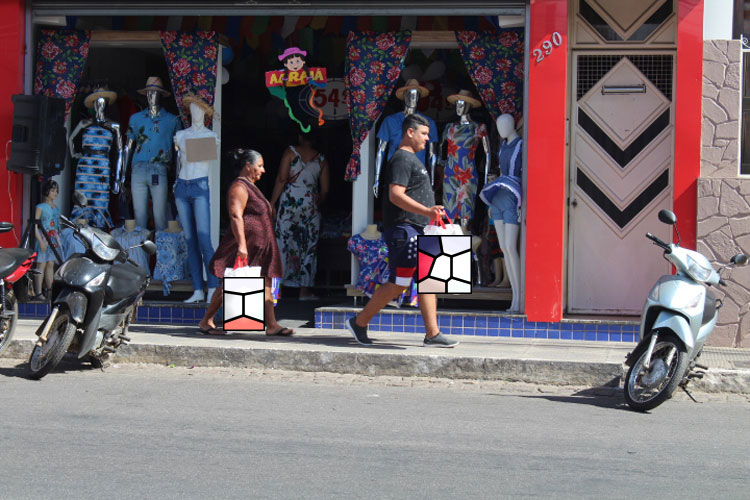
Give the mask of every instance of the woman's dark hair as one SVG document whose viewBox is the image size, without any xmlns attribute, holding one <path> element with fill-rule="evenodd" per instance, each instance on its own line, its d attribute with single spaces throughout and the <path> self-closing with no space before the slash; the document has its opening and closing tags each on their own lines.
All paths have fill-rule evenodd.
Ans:
<svg viewBox="0 0 750 500">
<path fill-rule="evenodd" d="M 41 189 L 42 195 L 45 199 L 48 196 L 52 189 L 57 189 L 59 193 L 59 186 L 57 182 L 51 179 L 47 179 L 42 185 Z"/>
<path fill-rule="evenodd" d="M 251 149 L 236 148 L 230 151 L 229 155 L 234 165 L 236 172 L 239 173 L 244 168 L 245 164 L 249 162 L 252 166 L 262 158 L 262 155 L 256 151 Z"/>
</svg>

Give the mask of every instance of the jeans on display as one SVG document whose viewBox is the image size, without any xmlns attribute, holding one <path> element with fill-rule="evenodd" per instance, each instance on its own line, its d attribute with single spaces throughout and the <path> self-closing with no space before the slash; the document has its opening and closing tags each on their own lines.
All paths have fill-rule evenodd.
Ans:
<svg viewBox="0 0 750 500">
<path fill-rule="evenodd" d="M 193 283 L 194 290 L 203 290 L 203 269 L 205 268 L 208 288 L 216 288 L 220 283 L 208 267 L 215 250 L 212 245 L 210 233 L 210 206 L 208 177 L 202 177 L 197 179 L 189 180 L 177 179 L 174 190 L 176 203 L 180 221 L 186 238 L 188 250 L 188 263 Z"/>
<path fill-rule="evenodd" d="M 155 230 L 165 230 L 167 226 L 167 221 L 170 216 L 168 206 L 167 166 L 159 163 L 139 162 L 133 165 L 131 176 L 131 191 L 136 225 L 142 228 L 148 228 L 149 213 L 148 208 L 148 198 L 150 193 L 152 204 Z"/>
</svg>

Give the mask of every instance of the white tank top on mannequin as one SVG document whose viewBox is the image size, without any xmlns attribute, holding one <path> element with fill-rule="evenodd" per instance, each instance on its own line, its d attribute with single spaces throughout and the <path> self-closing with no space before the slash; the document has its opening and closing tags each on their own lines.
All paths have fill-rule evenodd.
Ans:
<svg viewBox="0 0 750 500">
<path fill-rule="evenodd" d="M 192 126 L 188 128 L 177 132 L 175 136 L 175 143 L 180 150 L 181 166 L 178 178 L 185 180 L 192 180 L 208 176 L 212 161 L 200 162 L 188 162 L 185 160 L 187 155 L 186 146 L 186 139 L 192 139 L 212 137 L 216 139 L 217 148 L 220 142 L 215 132 L 205 127 L 195 131 Z"/>
</svg>

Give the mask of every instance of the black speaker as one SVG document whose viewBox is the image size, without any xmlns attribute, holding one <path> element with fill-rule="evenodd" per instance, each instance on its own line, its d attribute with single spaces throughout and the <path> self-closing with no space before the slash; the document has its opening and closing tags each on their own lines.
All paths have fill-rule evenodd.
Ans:
<svg viewBox="0 0 750 500">
<path fill-rule="evenodd" d="M 7 166 L 7 170 L 33 175 L 41 175 L 47 177 L 58 174 L 64 167 L 66 151 L 65 106 L 65 100 L 60 98 L 54 98 L 38 95 L 24 95 L 20 94 L 11 96 L 14 105 L 11 153 Z"/>
</svg>

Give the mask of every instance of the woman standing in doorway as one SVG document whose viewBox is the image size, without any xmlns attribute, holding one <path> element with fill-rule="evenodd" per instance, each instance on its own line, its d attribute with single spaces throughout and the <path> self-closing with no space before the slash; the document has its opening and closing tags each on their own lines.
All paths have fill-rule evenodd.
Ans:
<svg viewBox="0 0 750 500">
<path fill-rule="evenodd" d="M 321 222 L 320 207 L 325 200 L 329 190 L 329 173 L 328 164 L 323 155 L 318 152 L 310 135 L 299 135 L 298 146 L 291 146 L 283 153 L 271 200 L 272 207 L 279 203 L 275 228 L 275 232 L 281 254 L 284 271 L 283 284 L 290 287 L 300 288 L 299 296 L 300 300 L 316 300 L 310 289 L 314 284 L 317 266 L 317 247 Z"/>
</svg>

